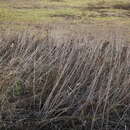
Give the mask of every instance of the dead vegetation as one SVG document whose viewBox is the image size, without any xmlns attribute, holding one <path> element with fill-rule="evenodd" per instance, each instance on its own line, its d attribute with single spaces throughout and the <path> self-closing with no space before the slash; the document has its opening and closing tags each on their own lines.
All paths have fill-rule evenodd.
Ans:
<svg viewBox="0 0 130 130">
<path fill-rule="evenodd" d="M 38 129 L 53 130 L 82 130 L 86 129 L 95 130 L 125 130 L 130 128 L 130 65 L 129 61 L 130 55 L 129 47 L 124 44 L 112 43 L 105 40 L 97 43 L 96 39 L 90 40 L 85 37 L 69 37 L 65 39 L 61 39 L 61 44 L 57 46 L 57 41 L 48 34 L 45 38 L 39 39 L 30 32 L 24 32 L 6 37 L 0 37 L 0 110 L 0 129 L 18 130 L 29 129 L 34 130 Z"/>
</svg>

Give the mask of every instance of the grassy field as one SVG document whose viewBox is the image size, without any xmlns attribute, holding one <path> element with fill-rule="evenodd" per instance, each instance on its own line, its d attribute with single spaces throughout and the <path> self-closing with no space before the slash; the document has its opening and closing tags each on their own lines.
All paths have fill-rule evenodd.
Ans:
<svg viewBox="0 0 130 130">
<path fill-rule="evenodd" d="M 109 21 L 113 21 L 117 23 L 115 24 L 129 24 L 130 22 L 130 4 L 129 0 L 101 0 L 73 0 L 38 0 L 36 1 L 32 0 L 24 1 L 26 0 L 19 1 L 21 0 L 0 0 L 0 23 L 3 24 L 9 24 L 13 23 L 18 24 L 41 24 L 50 22 L 50 23 L 55 22 L 59 22 L 80 23 L 90 23 L 103 21 L 101 22 Z"/>
<path fill-rule="evenodd" d="M 29 31 L 21 32 L 12 34 L 12 32 L 0 33 L 0 130 L 29 130 L 27 129 L 35 130 L 102 130 L 129 130 L 130 126 L 130 60 L 130 47 L 122 38 L 119 34 L 112 33 L 110 40 L 102 31 L 103 37 L 102 41 L 98 36 L 96 37 L 79 33 L 70 32 L 67 36 L 64 33 L 63 37 L 59 37 L 58 33 L 48 29 L 46 37 L 39 39 L 38 34 L 36 35 Z M 62 30 L 59 34 L 63 33 Z"/>
<path fill-rule="evenodd" d="M 0 0 L 0 130 L 83 130 L 130 130 L 130 0 Z"/>
</svg>

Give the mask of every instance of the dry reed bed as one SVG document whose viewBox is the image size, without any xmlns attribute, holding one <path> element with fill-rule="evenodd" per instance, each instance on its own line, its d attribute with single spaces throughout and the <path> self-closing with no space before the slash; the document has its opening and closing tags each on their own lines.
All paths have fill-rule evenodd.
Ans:
<svg viewBox="0 0 130 130">
<path fill-rule="evenodd" d="M 48 36 L 41 40 L 27 32 L 26 32 L 8 37 L 1 37 L 0 44 L 0 127 L 4 129 L 29 129 L 68 130 L 80 130 L 84 129 L 97 130 L 125 130 L 130 128 L 130 62 L 129 64 L 130 56 L 129 47 L 123 44 L 113 43 L 105 40 L 98 43 L 96 41 L 87 40 L 87 38 L 78 37 L 65 39 L 66 40 L 61 39 L 61 44 L 57 45 L 56 40 L 48 35 Z"/>
</svg>

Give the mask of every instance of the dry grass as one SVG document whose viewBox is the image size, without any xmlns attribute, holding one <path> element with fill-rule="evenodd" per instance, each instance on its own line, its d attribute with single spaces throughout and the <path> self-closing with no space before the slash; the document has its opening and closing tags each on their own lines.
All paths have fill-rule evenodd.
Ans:
<svg viewBox="0 0 130 130">
<path fill-rule="evenodd" d="M 1 129 L 7 129 L 11 130 L 26 129 L 37 130 L 35 129 L 56 130 L 82 130 L 86 129 L 91 130 L 125 130 L 130 128 L 130 65 L 129 61 L 130 55 L 129 47 L 124 44 L 118 44 L 115 39 L 113 39 L 114 43 L 105 40 L 97 43 L 97 39 L 91 39 L 87 37 L 69 37 L 60 39 L 61 44 L 57 44 L 57 40 L 50 36 L 48 30 L 46 38 L 39 39 L 27 31 L 26 32 L 14 34 L 10 34 L 0 37 L 0 125 Z"/>
</svg>

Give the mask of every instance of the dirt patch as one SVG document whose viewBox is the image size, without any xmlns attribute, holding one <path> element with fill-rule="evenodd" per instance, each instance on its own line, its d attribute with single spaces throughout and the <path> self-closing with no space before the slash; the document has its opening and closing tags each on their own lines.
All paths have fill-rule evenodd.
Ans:
<svg viewBox="0 0 130 130">
<path fill-rule="evenodd" d="M 126 3 L 128 4 L 119 4 L 113 5 L 113 8 L 118 9 L 130 10 L 130 3 Z"/>
<path fill-rule="evenodd" d="M 17 9 L 57 9 L 59 7 L 46 6 L 27 6 L 23 7 L 19 6 L 15 6 L 12 8 Z"/>
<path fill-rule="evenodd" d="M 86 10 L 91 10 L 89 11 L 94 10 L 107 9 L 110 9 L 110 7 L 104 6 L 91 6 L 89 7 L 85 7 L 81 9 Z"/>
<path fill-rule="evenodd" d="M 66 14 L 57 14 L 55 15 L 51 15 L 51 17 L 59 17 L 64 18 L 68 20 L 69 19 L 70 20 L 74 20 L 74 19 L 78 20 L 81 19 L 81 16 L 72 15 Z"/>
</svg>

